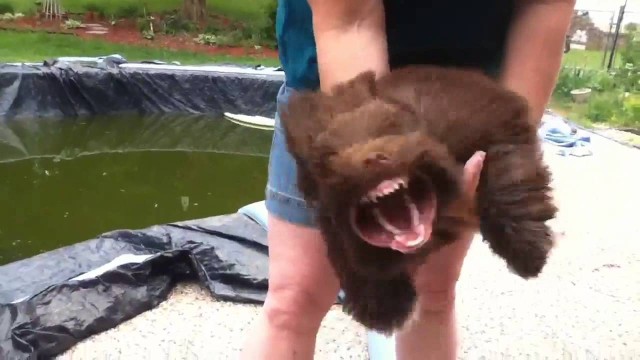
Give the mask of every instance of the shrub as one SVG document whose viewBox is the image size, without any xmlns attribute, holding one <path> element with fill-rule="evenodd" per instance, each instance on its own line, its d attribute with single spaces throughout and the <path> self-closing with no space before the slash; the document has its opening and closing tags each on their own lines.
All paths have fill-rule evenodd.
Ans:
<svg viewBox="0 0 640 360">
<path fill-rule="evenodd" d="M 640 65 L 636 66 L 628 62 L 624 67 L 616 70 L 614 74 L 615 81 L 617 86 L 623 90 L 629 92 L 635 92 L 640 91 Z"/>
<path fill-rule="evenodd" d="M 617 84 L 615 78 L 612 74 L 605 70 L 594 72 L 588 85 L 591 89 L 598 92 L 602 92 L 611 91 L 617 88 Z"/>
<path fill-rule="evenodd" d="M 245 28 L 245 37 L 255 44 L 276 48 L 277 46 L 275 24 L 276 24 L 277 8 L 278 4 L 277 0 L 268 0 L 263 7 L 263 15 L 262 20 L 251 24 Z"/>
<path fill-rule="evenodd" d="M 83 9 L 87 12 L 92 12 L 97 14 L 102 17 L 104 17 L 107 13 L 104 6 L 96 2 L 89 2 L 85 4 L 84 3 Z"/>
<path fill-rule="evenodd" d="M 620 51 L 620 55 L 621 59 L 624 64 L 630 64 L 637 68 L 640 67 L 640 29 L 636 28 L 629 36 L 629 40 L 625 46 Z"/>
<path fill-rule="evenodd" d="M 154 17 L 150 16 L 145 16 L 147 17 L 141 17 L 137 19 L 136 23 L 139 31 L 142 32 L 149 31 L 154 32 L 154 28 L 157 27 L 156 20 Z"/>
<path fill-rule="evenodd" d="M 166 34 L 173 35 L 181 33 L 189 33 L 194 31 L 198 28 L 194 23 L 186 19 L 180 15 L 176 13 L 165 16 L 163 19 L 161 29 Z"/>
<path fill-rule="evenodd" d="M 636 67 L 631 64 L 627 64 L 626 66 L 610 72 L 606 70 L 596 70 L 571 67 L 564 67 L 560 71 L 554 92 L 555 97 L 562 100 L 568 100 L 571 96 L 570 94 L 571 90 L 581 88 L 590 88 L 596 92 L 606 92 L 615 90 L 619 90 L 629 92 L 636 92 L 640 91 L 640 67 Z"/>
<path fill-rule="evenodd" d="M 225 31 L 226 28 L 224 24 L 219 20 L 215 18 L 209 20 L 205 28 L 205 33 L 213 34 L 217 34 Z"/>
<path fill-rule="evenodd" d="M 114 13 L 115 17 L 120 18 L 129 18 L 131 19 L 136 18 L 144 14 L 144 10 L 137 5 L 135 4 L 126 4 L 117 8 Z"/>
<path fill-rule="evenodd" d="M 640 127 L 640 94 L 631 94 L 625 98 L 623 104 L 623 110 L 624 122 L 628 125 L 636 127 Z"/>
<path fill-rule="evenodd" d="M 12 14 L 16 11 L 11 3 L 4 2 L 0 2 L 0 14 L 8 14 L 6 13 Z"/>
<path fill-rule="evenodd" d="M 609 92 L 605 93 L 597 93 L 592 95 L 587 106 L 587 111 L 586 115 L 588 119 L 595 123 L 600 123 L 611 122 L 614 118 L 618 118 L 622 107 L 622 97 L 620 93 L 616 92 Z"/>
<path fill-rule="evenodd" d="M 575 67 L 563 67 L 560 72 L 557 81 L 554 91 L 554 95 L 563 100 L 567 100 L 571 98 L 571 91 L 580 88 L 591 87 L 596 73 L 593 71 Z"/>
</svg>

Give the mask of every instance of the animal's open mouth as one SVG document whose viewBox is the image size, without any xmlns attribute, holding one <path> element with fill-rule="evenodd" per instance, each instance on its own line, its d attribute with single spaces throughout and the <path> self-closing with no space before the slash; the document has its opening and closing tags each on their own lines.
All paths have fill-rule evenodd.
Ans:
<svg viewBox="0 0 640 360">
<path fill-rule="evenodd" d="M 430 238 L 432 229 L 432 223 L 436 213 L 436 196 L 432 184 L 424 179 L 411 181 L 406 178 L 399 177 L 383 181 L 361 198 L 359 202 L 350 209 L 351 224 L 355 232 L 365 241 L 375 246 L 391 248 L 404 253 L 414 252 Z"/>
</svg>

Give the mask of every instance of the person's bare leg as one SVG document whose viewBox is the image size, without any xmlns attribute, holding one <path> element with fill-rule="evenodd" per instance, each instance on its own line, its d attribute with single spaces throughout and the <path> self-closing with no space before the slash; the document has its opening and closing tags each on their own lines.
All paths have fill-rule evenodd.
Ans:
<svg viewBox="0 0 640 360">
<path fill-rule="evenodd" d="M 268 294 L 260 315 L 247 335 L 247 339 L 242 354 L 242 359 L 251 360 L 266 360 L 313 359 L 316 336 L 323 318 L 337 299 L 339 288 L 339 282 L 332 269 L 327 258 L 325 245 L 318 230 L 293 224 L 269 214 L 268 224 L 269 260 L 269 287 Z"/>
<path fill-rule="evenodd" d="M 398 360 L 452 360 L 457 358 L 458 339 L 455 312 L 455 284 L 460 274 L 462 262 L 458 268 L 449 263 L 438 264 L 448 258 L 463 258 L 459 253 L 467 253 L 472 237 L 470 236 L 440 250 L 441 253 L 428 259 L 426 263 L 419 269 L 416 278 L 416 287 L 419 299 L 416 308 L 415 319 L 396 334 L 396 347 Z"/>
<path fill-rule="evenodd" d="M 455 310 L 455 293 L 456 285 L 461 273 L 464 260 L 472 242 L 475 231 L 470 230 L 461 235 L 456 241 L 431 254 L 417 270 L 414 279 L 419 301 L 416 308 L 416 319 L 399 332 L 396 337 L 397 359 L 402 360 L 453 360 L 457 358 L 458 343 Z M 464 180 L 465 187 L 468 194 L 475 194 L 484 158 L 484 153 L 476 153 L 467 163 L 465 167 Z"/>
</svg>

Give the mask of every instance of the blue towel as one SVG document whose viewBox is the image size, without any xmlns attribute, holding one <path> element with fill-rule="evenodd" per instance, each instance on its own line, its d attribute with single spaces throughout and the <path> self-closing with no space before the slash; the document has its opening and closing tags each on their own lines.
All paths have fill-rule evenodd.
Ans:
<svg viewBox="0 0 640 360">
<path fill-rule="evenodd" d="M 557 154 L 564 156 L 568 155 L 581 157 L 584 156 L 593 155 L 590 149 L 591 137 L 583 132 L 578 130 L 562 118 L 554 114 L 546 113 L 543 117 L 541 126 L 537 132 L 542 141 L 560 147 Z"/>
</svg>

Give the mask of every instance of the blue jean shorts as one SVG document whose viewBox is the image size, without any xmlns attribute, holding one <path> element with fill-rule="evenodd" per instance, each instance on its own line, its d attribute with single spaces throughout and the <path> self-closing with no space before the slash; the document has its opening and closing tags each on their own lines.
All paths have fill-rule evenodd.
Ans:
<svg viewBox="0 0 640 360">
<path fill-rule="evenodd" d="M 297 186 L 297 165 L 294 159 L 288 150 L 278 110 L 275 117 L 275 127 L 269 157 L 268 174 L 268 178 L 266 190 L 266 206 L 269 213 L 283 220 L 299 225 L 310 227 L 316 227 L 314 210 L 308 206 Z M 291 94 L 295 90 L 289 87 L 284 82 L 279 91 L 277 97 L 277 109 L 286 104 Z"/>
</svg>

